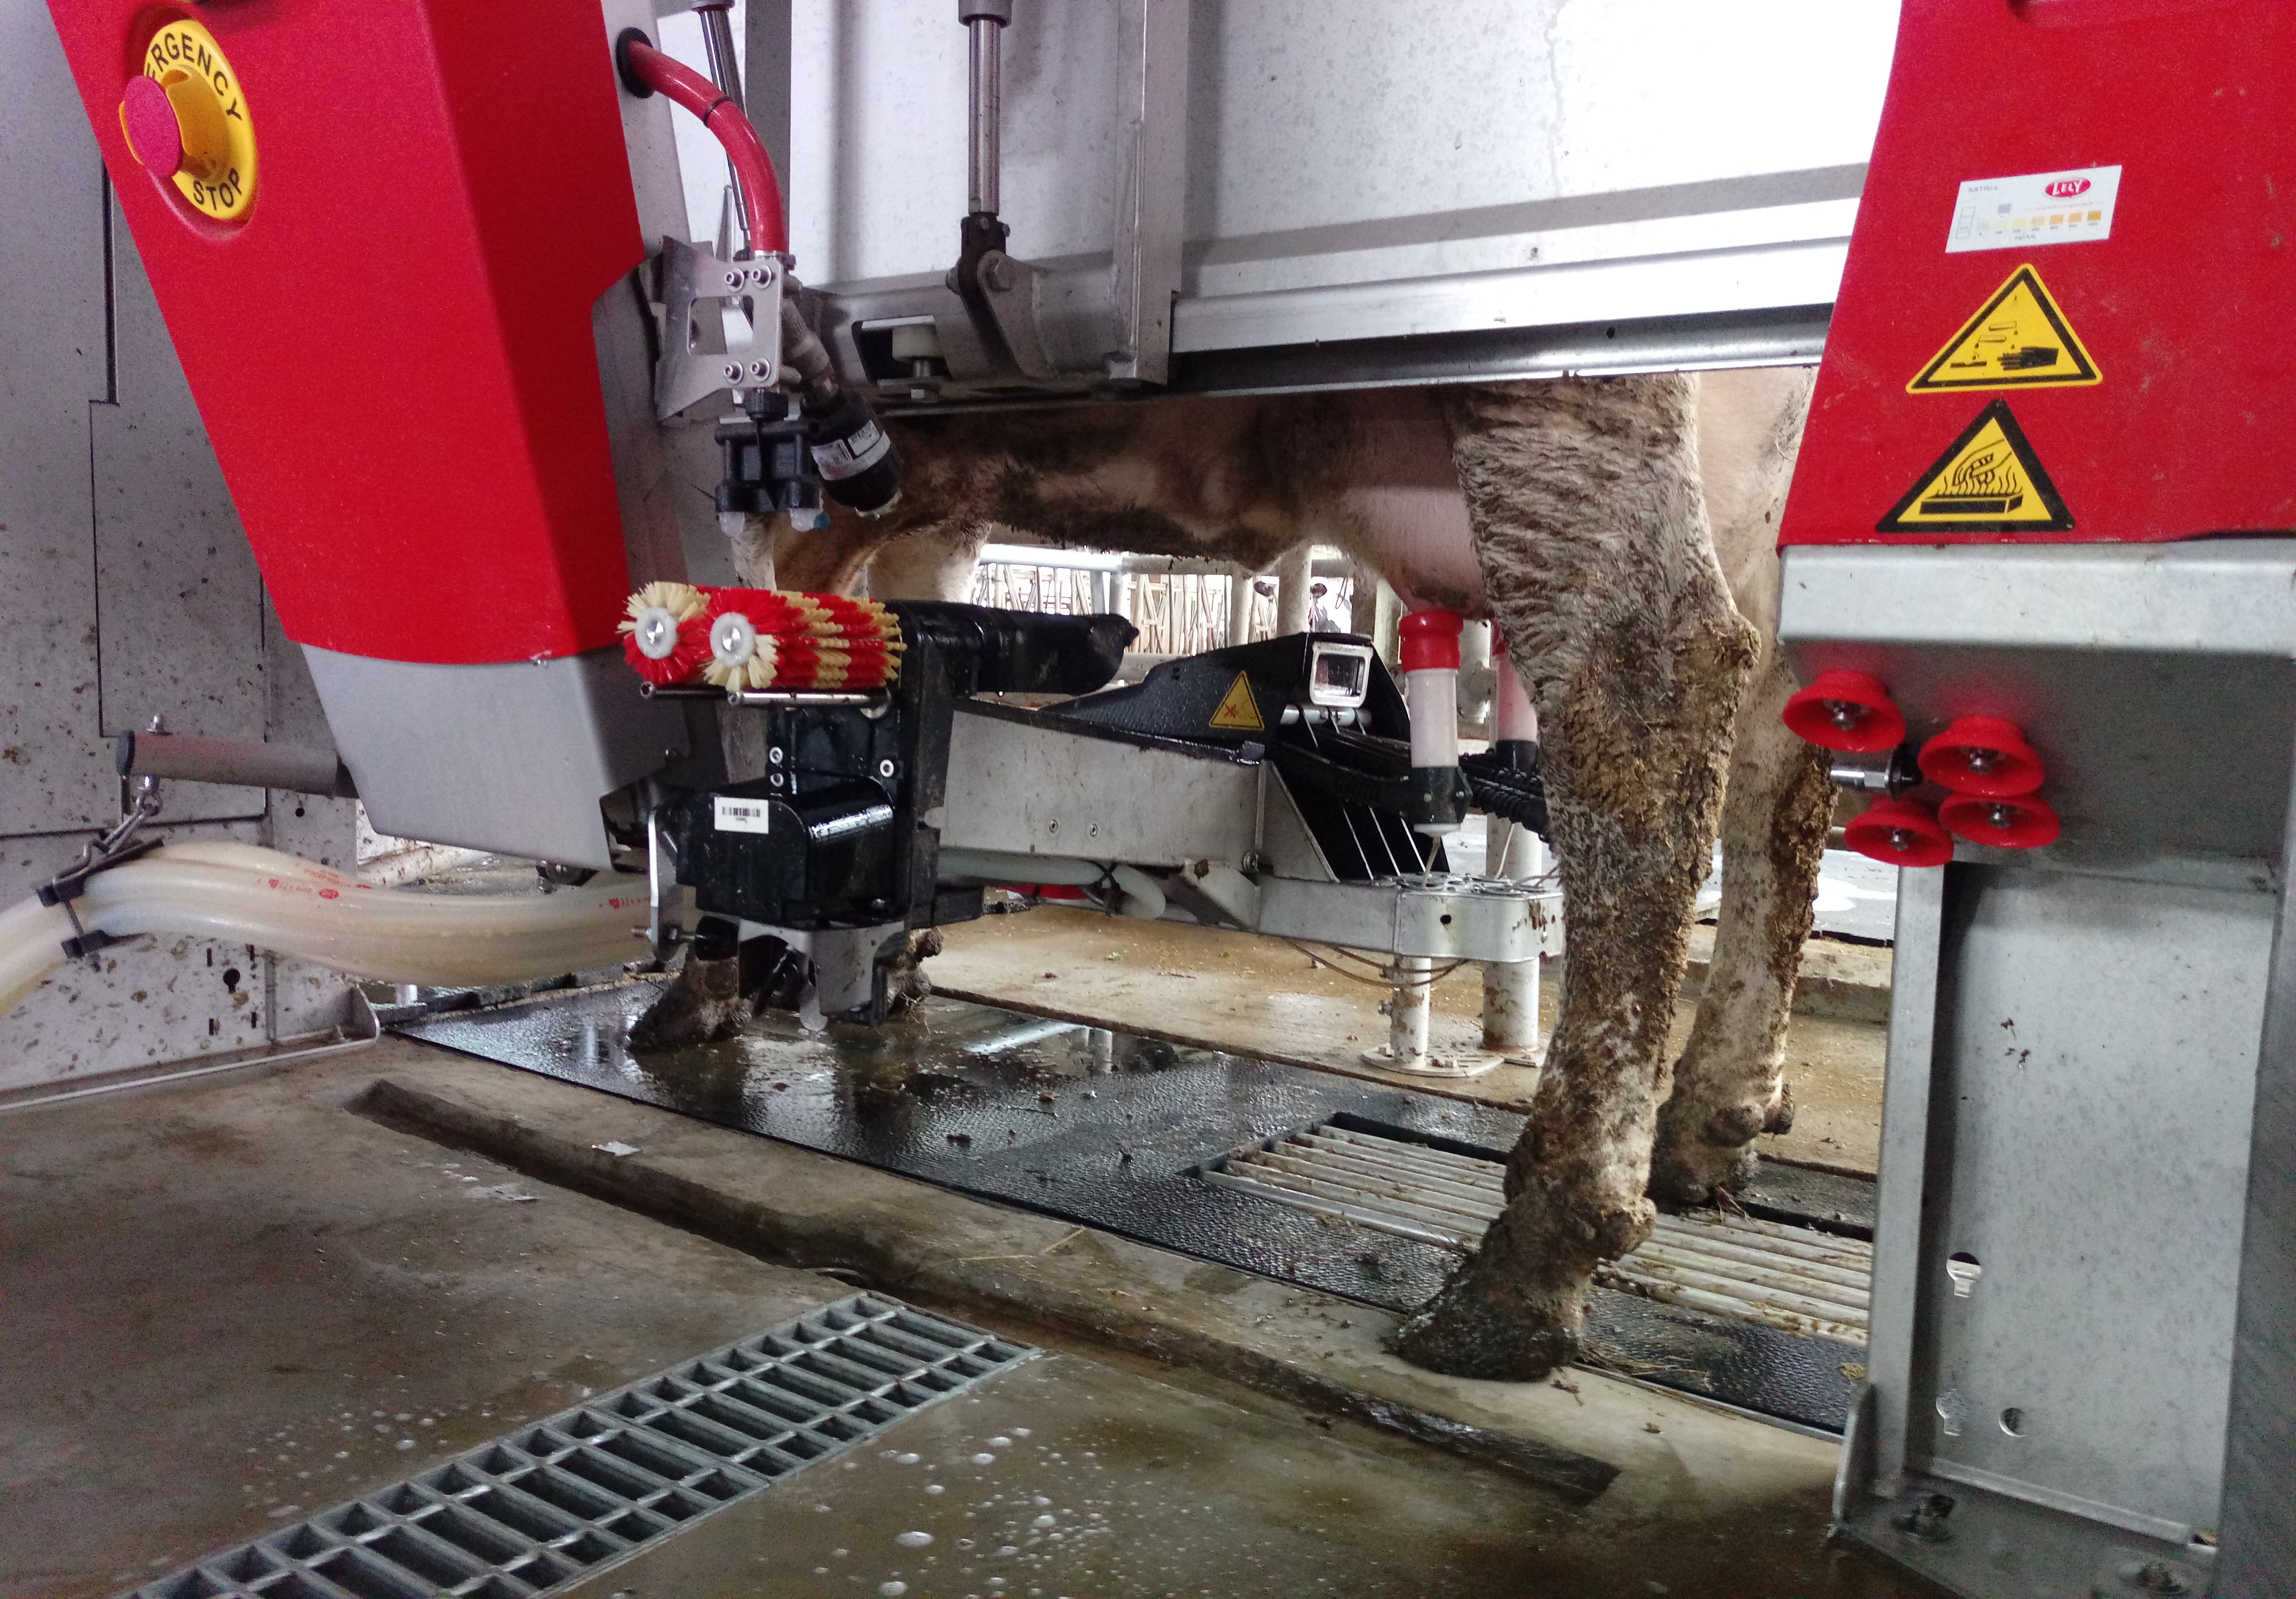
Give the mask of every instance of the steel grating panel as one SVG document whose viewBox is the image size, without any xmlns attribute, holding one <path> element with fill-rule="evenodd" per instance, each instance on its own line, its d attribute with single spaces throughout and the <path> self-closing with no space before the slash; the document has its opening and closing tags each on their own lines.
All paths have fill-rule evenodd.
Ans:
<svg viewBox="0 0 2296 1599">
<path fill-rule="evenodd" d="M 1597 1271 L 1600 1281 L 1652 1299 L 1800 1332 L 1813 1332 L 1861 1345 L 1866 1342 L 1873 1247 L 1867 1242 L 1750 1217 L 1716 1212 L 1659 1216 L 1653 1234 L 1635 1251 Z M 1503 1166 L 1497 1162 L 1328 1123 L 1231 1156 L 1202 1171 L 1206 1183 L 1447 1248 L 1472 1248 L 1504 1208 Z"/>
<path fill-rule="evenodd" d="M 211 1557 L 122 1599 L 519 1599 L 550 1592 L 704 1515 L 762 1490 L 996 1374 L 1033 1358 L 1039 1351 L 877 1295 L 859 1294 L 605 1394 L 406 1480 Z"/>
</svg>

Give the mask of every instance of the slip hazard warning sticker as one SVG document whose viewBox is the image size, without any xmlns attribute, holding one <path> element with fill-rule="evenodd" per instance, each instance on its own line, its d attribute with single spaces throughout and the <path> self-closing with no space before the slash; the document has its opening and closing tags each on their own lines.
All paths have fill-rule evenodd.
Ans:
<svg viewBox="0 0 2296 1599">
<path fill-rule="evenodd" d="M 1915 484 L 1877 524 L 1877 532 L 1923 533 L 1961 531 L 2063 531 L 2076 524 L 2005 399 L 1996 399 L 1960 434 Z"/>
<path fill-rule="evenodd" d="M 1257 732 L 1265 730 L 1265 725 L 1250 686 L 1247 674 L 1240 671 L 1210 718 L 1209 725 L 1211 728 Z"/>
<path fill-rule="evenodd" d="M 1948 392 L 1961 390 L 2097 384 L 2103 376 L 2032 266 L 2021 266 L 1907 386 L 1908 393 Z"/>
</svg>

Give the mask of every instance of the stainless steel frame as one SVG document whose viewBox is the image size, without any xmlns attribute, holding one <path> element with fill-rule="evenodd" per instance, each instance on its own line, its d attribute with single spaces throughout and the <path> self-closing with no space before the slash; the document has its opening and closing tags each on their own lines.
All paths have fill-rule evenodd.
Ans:
<svg viewBox="0 0 2296 1599">
<path fill-rule="evenodd" d="M 1836 1518 L 1841 1535 L 1962 1594 L 2032 1599 L 2177 1592 L 2284 1596 L 2296 1558 L 2296 1448 L 2288 1424 L 2296 1383 L 2289 1261 L 2296 1253 L 2287 1020 L 2296 990 L 2279 966 L 2296 725 L 2296 541 L 2230 540 L 2166 546 L 1800 548 L 1786 553 L 1780 633 L 1805 674 L 1839 665 L 1888 682 L 1919 742 L 1959 713 L 1990 712 L 2018 722 L 2048 766 L 2043 796 L 2064 818 L 2062 842 L 2021 855 L 1964 845 L 1947 867 L 1901 873 L 1867 1394 L 1846 1450 Z"/>
<path fill-rule="evenodd" d="M 1237 0 L 1213 9 L 1177 0 L 1126 0 L 1109 7 L 1019 6 L 1000 40 L 998 213 L 1013 230 L 995 310 L 1019 370 L 983 344 L 951 282 L 967 152 L 965 37 L 941 0 L 801 14 L 784 63 L 754 59 L 750 78 L 795 71 L 793 234 L 812 316 L 849 381 L 879 380 L 884 405 L 1152 383 L 1204 392 L 1813 360 L 1841 273 L 1894 33 L 1888 0 L 1780 0 L 1753 27 L 1724 7 L 1673 6 L 1655 27 L 1648 7 L 1501 0 L 1404 11 L 1363 0 Z M 919 384 L 879 346 L 891 326 L 930 322 L 938 332 L 947 377 Z"/>
</svg>

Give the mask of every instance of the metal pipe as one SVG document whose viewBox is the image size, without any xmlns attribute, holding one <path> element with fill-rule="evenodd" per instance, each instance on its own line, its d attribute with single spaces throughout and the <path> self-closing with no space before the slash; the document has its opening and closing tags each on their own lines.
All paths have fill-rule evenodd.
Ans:
<svg viewBox="0 0 2296 1599">
<path fill-rule="evenodd" d="M 710 76 L 727 99 L 746 115 L 747 109 L 729 17 L 731 0 L 711 0 L 694 8 L 701 25 Z M 748 207 L 740 182 L 740 173 L 728 154 L 728 168 L 733 179 L 729 188 L 737 225 L 746 249 L 751 234 Z"/>
<path fill-rule="evenodd" d="M 1540 964 L 1537 956 L 1524 962 L 1483 963 L 1483 1049 L 1518 1054 L 1535 1053 L 1539 1047 Z M 1513 882 L 1527 882 L 1545 874 L 1544 844 L 1531 830 L 1498 817 L 1488 819 L 1486 875 Z"/>
<path fill-rule="evenodd" d="M 268 789 L 333 797 L 357 798 L 357 786 L 335 751 L 261 742 L 217 739 L 144 731 L 122 733 L 115 743 L 115 766 L 122 777 L 148 777 Z"/>
<path fill-rule="evenodd" d="M 959 0 L 959 19 L 969 33 L 968 210 L 974 215 L 996 215 L 1001 208 L 1001 29 L 1011 21 L 1011 0 Z"/>
<path fill-rule="evenodd" d="M 1423 1070 L 1428 1059 L 1434 962 L 1431 956 L 1397 956 L 1389 972 L 1393 984 L 1388 1005 L 1390 1020 L 1390 1049 L 1392 1069 L 1401 1070 Z"/>
</svg>

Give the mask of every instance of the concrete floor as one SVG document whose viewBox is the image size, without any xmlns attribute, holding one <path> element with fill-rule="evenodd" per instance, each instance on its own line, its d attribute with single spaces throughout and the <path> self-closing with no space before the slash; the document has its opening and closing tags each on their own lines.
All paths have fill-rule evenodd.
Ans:
<svg viewBox="0 0 2296 1599">
<path fill-rule="evenodd" d="M 1171 1370 L 1101 1346 L 1096 1317 L 1067 1316 L 1054 1355 L 692 1529 L 578 1589 L 586 1595 L 1186 1595 L 1464 1594 L 1891 1595 L 1900 1590 L 1822 1546 L 1831 1447 L 1586 1372 L 1569 1386 L 1421 1383 L 1426 1405 L 1539 1416 L 1568 1447 L 1616 1461 L 1623 1472 L 1593 1500 L 1207 1374 L 1184 1357 L 1212 1314 L 1300 1340 L 1304 1379 L 1375 1359 L 1375 1324 L 1334 1334 L 1332 1303 L 1102 1237 L 1068 1248 L 1076 1229 L 398 1040 L 370 1053 L 0 1116 L 0 1593 L 83 1597 L 121 1590 L 688 1356 L 846 1294 L 849 1283 L 761 1259 L 583 1193 L 400 1130 L 350 1109 L 380 1074 L 492 1103 L 504 1123 L 581 1152 L 609 1133 L 665 1153 L 655 1177 L 743 1193 L 744 1214 L 794 1206 L 824 1248 L 839 1202 L 929 1246 L 947 1271 L 885 1267 L 882 1280 L 924 1302 L 956 1283 L 955 1313 L 1044 1342 L 981 1302 L 988 1273 L 1033 1281 L 1052 1319 L 1061 1295 L 1157 1307 Z M 636 1184 L 652 1154 L 586 1160 Z"/>
</svg>

